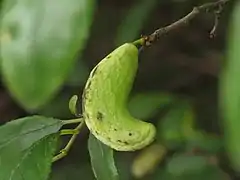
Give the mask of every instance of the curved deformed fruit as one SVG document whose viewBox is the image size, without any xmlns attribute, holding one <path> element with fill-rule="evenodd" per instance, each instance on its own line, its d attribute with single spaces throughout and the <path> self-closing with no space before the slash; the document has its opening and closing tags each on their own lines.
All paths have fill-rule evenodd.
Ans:
<svg viewBox="0 0 240 180">
<path fill-rule="evenodd" d="M 83 100 L 82 106 L 83 114 L 86 124 L 92 134 L 103 143 L 118 151 L 132 151 L 141 149 L 150 144 L 155 139 L 156 131 L 155 127 L 153 124 L 139 120 L 131 116 L 127 108 L 128 98 L 130 91 L 131 91 L 138 65 L 138 49 L 134 44 L 126 43 L 116 49 L 102 60 L 91 72 L 85 87 L 82 98 Z"/>
</svg>

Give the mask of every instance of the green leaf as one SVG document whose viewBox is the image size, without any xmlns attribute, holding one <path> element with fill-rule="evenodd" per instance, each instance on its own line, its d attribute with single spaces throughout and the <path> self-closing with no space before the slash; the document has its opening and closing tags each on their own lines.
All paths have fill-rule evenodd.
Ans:
<svg viewBox="0 0 240 180">
<path fill-rule="evenodd" d="M 174 106 L 170 108 L 168 112 L 162 117 L 160 118 L 157 126 L 158 132 L 157 136 L 158 140 L 163 142 L 167 146 L 170 148 L 175 148 L 178 146 L 182 146 L 185 141 L 195 133 L 193 128 L 194 124 L 194 114 L 190 104 L 188 102 L 182 101 L 178 101 L 180 102 L 175 102 Z"/>
<path fill-rule="evenodd" d="M 30 147 L 24 151 L 22 152 L 16 149 L 6 153 L 7 156 L 2 156 L 1 159 L 7 164 L 2 164 L 1 168 L 0 177 L 1 180 L 36 180 L 47 180 L 51 169 L 52 159 L 56 149 L 58 136 L 57 134 L 52 134 L 41 139 L 35 143 Z M 9 157 L 11 152 L 12 157 L 13 156 L 10 161 Z M 6 151 L 10 151 L 6 149 L 5 149 Z"/>
<path fill-rule="evenodd" d="M 24 150 L 28 148 L 35 142 L 49 134 L 56 133 L 61 128 L 63 124 L 60 120 L 51 118 L 48 118 L 40 116 L 31 116 L 29 117 L 28 117 L 17 119 L 7 123 L 4 125 L 0 126 L 0 153 L 2 148 L 6 147 L 12 144 L 17 144 L 20 150 Z"/>
<path fill-rule="evenodd" d="M 206 179 L 217 180 L 221 179 L 224 180 L 228 180 L 229 176 L 224 172 L 217 166 L 213 164 L 210 164 L 208 157 L 207 157 L 196 155 L 175 154 L 170 160 L 167 164 L 166 169 L 166 173 L 161 175 L 166 175 L 164 176 L 169 177 L 165 179 L 174 180 L 193 180 L 191 179 L 198 180 Z"/>
<path fill-rule="evenodd" d="M 115 163 L 118 171 L 119 177 L 120 180 L 132 180 L 131 165 L 132 160 L 133 158 L 131 153 L 127 153 L 115 152 L 114 157 Z"/>
<path fill-rule="evenodd" d="M 192 136 L 188 138 L 186 144 L 186 148 L 189 149 L 189 150 L 197 147 L 198 148 L 209 153 L 211 153 L 215 154 L 221 152 L 222 149 L 223 151 L 223 141 L 221 137 L 216 135 L 210 134 L 205 133 L 207 132 L 195 131 L 192 135 Z"/>
<path fill-rule="evenodd" d="M 207 158 L 206 158 L 203 156 L 193 156 L 181 154 L 177 154 L 179 155 L 172 156 L 174 157 L 168 162 L 167 167 L 169 173 L 175 175 L 175 176 L 179 176 L 187 172 L 187 173 L 192 172 L 196 173 L 197 172 L 201 172 L 208 164 Z"/>
<path fill-rule="evenodd" d="M 75 64 L 76 57 L 83 49 L 89 34 L 89 30 L 92 20 L 95 4 L 95 0 L 40 0 L 4 0 L 1 22 L 0 40 L 1 50 L 1 66 L 5 84 L 17 102 L 21 104 L 26 110 L 35 110 L 44 105 L 53 98 L 68 77 Z"/>
<path fill-rule="evenodd" d="M 143 26 L 148 18 L 148 16 L 153 9 L 154 9 L 155 5 L 158 1 L 156 0 L 142 0 L 139 2 L 140 1 L 136 1 L 136 4 L 126 13 L 125 17 L 120 25 L 117 33 L 116 42 L 115 44 L 119 45 L 124 43 L 125 42 L 132 41 L 137 37 L 138 37 L 141 30 Z"/>
<path fill-rule="evenodd" d="M 42 158 L 46 155 L 46 160 L 50 157 L 50 153 L 54 150 L 50 148 L 55 148 L 54 140 L 50 138 L 49 140 L 44 140 L 47 136 L 53 134 L 57 133 L 63 124 L 62 124 L 60 120 L 38 116 L 32 116 L 19 119 L 12 121 L 0 127 L 0 170 L 0 180 L 9 180 L 11 176 L 15 175 L 12 170 L 16 169 L 16 174 L 22 172 L 26 163 L 26 166 L 31 159 L 38 158 Z M 38 167 L 38 168 L 42 168 L 47 171 L 50 162 L 45 161 L 46 164 Z M 49 148 L 48 142 L 54 143 Z M 18 174 L 20 179 L 24 175 Z M 37 155 L 41 152 L 45 154 Z M 38 171 L 38 175 L 34 175 L 41 177 Z M 36 145 L 36 149 L 32 148 Z M 34 164 L 38 164 L 35 160 Z M 31 168 L 34 168 L 33 164 Z M 27 171 L 25 174 L 28 175 Z M 16 178 L 13 180 L 17 180 Z M 35 172 L 31 171 L 29 172 Z"/>
<path fill-rule="evenodd" d="M 173 101 L 173 97 L 167 94 L 161 93 L 154 92 L 150 93 L 147 93 L 137 94 L 130 99 L 128 106 L 131 113 L 131 114 L 137 118 L 142 119 L 146 119 L 153 116 L 158 112 L 160 108 L 162 108 Z"/>
<path fill-rule="evenodd" d="M 95 176 L 97 180 L 119 180 L 119 176 L 115 165 L 113 154 L 113 149 L 105 145 L 98 140 L 91 134 L 89 136 L 88 145 L 89 153 L 90 155 L 92 168 Z"/>
<path fill-rule="evenodd" d="M 209 165 L 202 169 L 203 170 L 193 172 L 186 169 L 187 170 L 183 173 L 179 175 L 175 175 L 168 172 L 167 169 L 163 169 L 163 168 L 157 170 L 155 174 L 152 176 L 151 180 L 204 180 L 202 179 L 211 180 L 230 180 L 230 178 L 228 174 L 227 174 L 217 166 L 211 166 Z M 198 162 L 199 164 L 198 159 L 195 163 L 197 164 Z M 181 164 L 178 165 L 181 166 Z"/>
<path fill-rule="evenodd" d="M 227 61 L 223 68 L 223 72 L 221 78 L 220 86 L 221 112 L 224 118 L 224 126 L 225 134 L 224 132 L 225 137 L 226 149 L 228 150 L 229 156 L 236 170 L 240 171 L 240 145 L 239 141 L 240 137 L 240 130 L 239 132 L 240 123 L 240 79 L 240 33 L 239 35 L 240 29 L 240 3 L 239 0 L 235 7 L 233 13 L 232 19 L 229 30 L 228 42 Z"/>
</svg>

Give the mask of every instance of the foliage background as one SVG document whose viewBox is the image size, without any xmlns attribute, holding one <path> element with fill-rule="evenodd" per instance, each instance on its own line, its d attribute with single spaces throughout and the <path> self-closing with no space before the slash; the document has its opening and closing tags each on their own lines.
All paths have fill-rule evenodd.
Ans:
<svg viewBox="0 0 240 180">
<path fill-rule="evenodd" d="M 209 14 L 204 14 L 200 16 L 187 26 L 169 34 L 161 39 L 158 43 L 143 52 L 140 57 L 141 61 L 132 94 L 133 95 L 140 93 L 145 94 L 151 92 L 169 93 L 190 100 L 196 117 L 194 120 L 197 125 L 197 128 L 218 136 L 222 135 L 221 123 L 218 111 L 218 95 L 219 73 L 221 68 L 224 64 L 226 41 L 229 19 L 232 8 L 231 2 L 224 10 L 217 32 L 217 36 L 214 40 L 209 38 L 209 33 L 213 25 L 214 17 Z M 191 11 L 194 6 L 209 1 L 197 0 L 163 0 L 159 1 L 155 0 L 144 0 L 140 1 L 126 0 L 119 1 L 101 0 L 97 4 L 88 42 L 75 67 L 59 93 L 54 97 L 52 101 L 39 110 L 37 114 L 56 117 L 62 119 L 66 119 L 72 117 L 68 109 L 68 101 L 70 96 L 74 94 L 81 94 L 89 72 L 102 58 L 122 42 L 134 39 L 141 34 L 148 34 L 160 27 L 175 21 L 186 14 Z M 80 134 L 72 149 L 67 157 L 53 165 L 53 171 L 50 179 L 55 180 L 76 180 L 82 177 L 87 180 L 94 179 L 90 164 L 89 156 L 87 148 L 88 130 L 85 128 Z M 1 124 L 16 118 L 32 115 L 19 106 L 9 94 L 1 82 L 0 91 L 0 106 Z M 115 153 L 117 164 L 124 179 L 133 179 L 130 171 L 132 162 L 138 152 L 134 153 Z M 224 171 L 228 173 L 230 178 L 234 180 L 235 175 L 229 166 L 224 154 L 220 160 Z M 152 116 L 147 117 L 149 121 L 157 121 L 160 117 L 162 112 L 159 111 Z M 146 108 L 146 104 L 142 103 L 139 108 L 143 110 Z M 134 11 L 132 8 L 139 5 L 139 9 Z M 62 143 L 66 143 L 68 138 L 64 137 Z M 125 17 L 130 23 L 125 25 Z M 145 4 L 140 7 L 140 3 Z M 135 29 L 139 27 L 139 32 Z M 126 17 L 127 13 L 131 13 Z M 148 175 L 145 179 L 149 179 Z"/>
</svg>

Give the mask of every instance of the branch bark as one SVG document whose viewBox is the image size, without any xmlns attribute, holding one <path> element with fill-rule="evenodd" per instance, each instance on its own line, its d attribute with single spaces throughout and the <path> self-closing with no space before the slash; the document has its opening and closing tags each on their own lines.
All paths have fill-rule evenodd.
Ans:
<svg viewBox="0 0 240 180">
<path fill-rule="evenodd" d="M 216 29 L 217 27 L 220 14 L 223 9 L 224 5 L 230 1 L 231 0 L 221 0 L 214 2 L 206 3 L 200 6 L 194 7 L 192 11 L 188 14 L 182 18 L 175 22 L 165 27 L 160 28 L 156 30 L 151 34 L 147 36 L 142 37 L 140 40 L 141 44 L 144 46 L 149 46 L 153 43 L 157 41 L 161 36 L 179 28 L 186 25 L 193 19 L 198 15 L 202 13 L 214 13 L 215 17 L 215 21 L 214 26 L 211 32 L 210 31 L 210 35 L 212 38 L 215 34 Z"/>
</svg>

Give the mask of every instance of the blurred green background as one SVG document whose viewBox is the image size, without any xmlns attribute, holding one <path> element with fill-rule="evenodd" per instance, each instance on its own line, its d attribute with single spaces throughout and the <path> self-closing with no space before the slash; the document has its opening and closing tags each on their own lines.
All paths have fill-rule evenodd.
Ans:
<svg viewBox="0 0 240 180">
<path fill-rule="evenodd" d="M 219 112 L 219 101 L 218 94 L 219 76 L 221 68 L 224 64 L 227 40 L 228 26 L 234 2 L 233 0 L 224 10 L 221 17 L 216 38 L 212 39 L 208 36 L 214 24 L 214 16 L 210 14 L 202 14 L 195 19 L 187 26 L 170 33 L 151 47 L 141 51 L 139 68 L 130 99 L 129 106 L 131 113 L 135 116 L 154 123 L 158 129 L 157 140 L 154 144 L 154 148 L 150 147 L 136 152 L 116 152 L 114 156 L 122 180 L 144 179 L 149 180 L 165 180 L 199 179 L 220 180 L 237 179 L 237 174 L 231 168 L 223 146 L 223 129 Z M 108 0 L 99 0 L 96 4 L 93 20 L 86 45 L 71 73 L 59 92 L 54 96 L 52 100 L 34 113 L 25 110 L 14 100 L 2 82 L 0 88 L 0 120 L 2 124 L 13 119 L 34 114 L 39 114 L 64 119 L 73 118 L 68 109 L 68 100 L 74 94 L 81 95 L 90 70 L 104 57 L 116 47 L 127 41 L 131 41 L 153 32 L 157 28 L 170 24 L 190 12 L 194 6 L 207 2 L 207 0 L 124 0 L 120 1 Z M 54 164 L 50 180 L 76 180 L 80 179 L 89 180 L 94 179 L 87 148 L 88 130 L 84 128 L 67 157 Z M 65 144 L 69 138 L 63 136 L 61 144 Z"/>
</svg>

